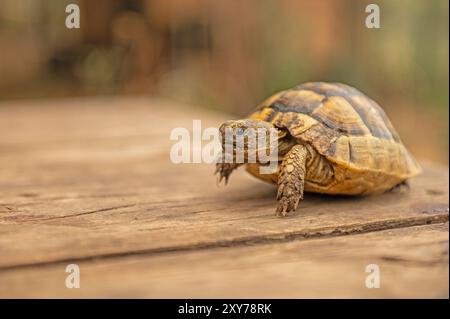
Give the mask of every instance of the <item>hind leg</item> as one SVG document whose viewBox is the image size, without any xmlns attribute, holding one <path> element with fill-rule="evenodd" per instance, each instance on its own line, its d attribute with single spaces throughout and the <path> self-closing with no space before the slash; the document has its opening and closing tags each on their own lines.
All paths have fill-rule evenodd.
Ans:
<svg viewBox="0 0 450 319">
<path fill-rule="evenodd" d="M 410 189 L 410 185 L 408 180 L 404 180 L 387 191 L 387 192 L 400 193 L 404 193 L 409 191 Z"/>
</svg>

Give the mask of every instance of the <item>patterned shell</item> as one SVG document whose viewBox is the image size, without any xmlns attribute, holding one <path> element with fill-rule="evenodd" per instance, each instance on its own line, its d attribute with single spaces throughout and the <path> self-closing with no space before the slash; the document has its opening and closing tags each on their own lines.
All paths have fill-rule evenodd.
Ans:
<svg viewBox="0 0 450 319">
<path fill-rule="evenodd" d="M 359 171 L 364 170 L 374 171 L 395 176 L 408 178 L 420 172 L 420 167 L 404 146 L 394 128 L 384 112 L 378 104 L 356 89 L 344 84 L 339 83 L 309 82 L 278 93 L 264 101 L 250 117 L 270 122 L 277 127 L 287 129 L 294 138 L 310 144 L 322 155 L 342 168 Z"/>
</svg>

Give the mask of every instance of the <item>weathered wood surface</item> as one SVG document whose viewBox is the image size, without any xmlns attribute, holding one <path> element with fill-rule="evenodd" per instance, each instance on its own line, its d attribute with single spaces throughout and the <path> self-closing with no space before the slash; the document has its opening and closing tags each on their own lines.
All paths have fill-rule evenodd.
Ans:
<svg viewBox="0 0 450 319">
<path fill-rule="evenodd" d="M 364 198 L 335 197 L 307 194 L 298 211 L 287 218 L 275 218 L 275 190 L 273 186 L 259 182 L 240 170 L 233 174 L 227 187 L 217 187 L 212 165 L 202 164 L 175 165 L 169 161 L 169 133 L 175 127 L 192 127 L 192 119 L 202 119 L 203 126 L 217 126 L 226 116 L 175 105 L 167 102 L 142 98 L 111 97 L 35 102 L 0 103 L 0 297 L 338 297 L 448 297 L 448 168 L 424 163 L 425 173 L 411 181 L 411 191 Z M 82 269 L 81 289 L 68 289 L 64 287 L 65 265 L 76 262 Z M 382 274 L 381 289 L 366 289 L 365 284 L 365 266 L 370 263 L 379 264 Z"/>
<path fill-rule="evenodd" d="M 299 241 L 265 245 L 246 246 L 223 249 L 194 250 L 181 253 L 175 252 L 162 254 L 133 256 L 80 262 L 81 278 L 80 289 L 67 289 L 64 285 L 65 278 L 64 265 L 54 264 L 48 266 L 13 270 L 1 275 L 2 286 L 9 287 L 7 296 L 18 297 L 25 295 L 29 297 L 143 297 L 156 298 L 169 297 L 184 298 L 188 297 L 205 298 L 225 297 L 232 298 L 246 298 L 250 296 L 261 298 L 322 298 L 419 297 L 445 297 L 448 293 L 448 224 L 401 228 L 350 236 Z M 369 289 L 365 287 L 366 267 L 370 264 L 378 264 L 380 268 L 380 289 Z"/>
</svg>

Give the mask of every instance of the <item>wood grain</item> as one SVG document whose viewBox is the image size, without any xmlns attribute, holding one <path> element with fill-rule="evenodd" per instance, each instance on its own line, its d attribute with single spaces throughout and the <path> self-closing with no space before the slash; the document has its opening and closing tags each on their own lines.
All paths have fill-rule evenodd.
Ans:
<svg viewBox="0 0 450 319">
<path fill-rule="evenodd" d="M 81 297 L 194 298 L 281 298 L 285 297 L 294 298 L 413 298 L 420 297 L 437 298 L 448 297 L 448 223 L 444 224 L 403 228 L 350 236 L 302 241 L 292 241 L 287 243 L 228 248 L 219 248 L 181 253 L 175 252 L 163 254 L 122 257 L 103 260 L 80 262 L 80 289 L 67 289 L 64 284 L 66 275 L 64 264 L 7 271 L 0 273 L 0 297 L 29 297 L 40 298 L 61 297 L 68 298 Z M 370 264 L 378 264 L 380 271 L 380 288 L 367 289 L 366 284 L 366 266 Z"/>
<path fill-rule="evenodd" d="M 432 247 L 448 243 L 448 234 L 439 228 L 448 221 L 448 168 L 424 162 L 424 174 L 411 180 L 411 191 L 370 197 L 343 197 L 306 194 L 297 212 L 286 218 L 276 218 L 274 212 L 276 205 L 274 187 L 254 179 L 241 169 L 232 174 L 228 187 L 216 186 L 213 164 L 174 164 L 169 161 L 170 131 L 176 127 L 192 127 L 192 119 L 201 119 L 204 127 L 216 126 L 228 116 L 159 100 L 144 98 L 112 97 L 33 102 L 0 103 L 0 294 L 4 296 L 71 296 L 133 296 L 174 296 L 170 281 L 160 291 L 146 287 L 145 282 L 161 282 L 165 277 L 162 260 L 172 258 L 171 271 L 187 272 L 184 257 L 207 261 L 217 254 L 230 254 L 233 260 L 244 258 L 248 249 L 255 249 L 255 254 L 271 251 L 267 261 L 288 271 L 282 264 L 285 245 L 317 245 L 322 242 L 328 254 L 332 254 L 333 243 L 350 241 L 353 248 L 358 245 L 368 247 L 365 238 L 393 232 L 390 241 L 393 248 L 405 241 L 421 241 L 422 232 Z M 152 273 L 144 272 L 139 288 L 139 274 L 129 280 L 136 280 L 135 286 L 111 284 L 111 291 L 101 285 L 75 293 L 55 288 L 50 277 L 61 271 L 63 265 L 73 262 L 83 264 L 91 276 L 104 265 L 107 276 L 117 276 L 120 268 L 131 263 L 127 271 L 134 273 L 134 262 L 141 259 L 154 264 Z M 448 265 L 448 259 L 441 258 L 437 268 L 426 263 L 390 262 L 410 276 L 411 281 L 389 291 L 379 291 L 375 295 L 405 296 L 420 295 L 421 291 L 410 291 L 413 283 L 423 283 L 427 269 L 435 269 L 434 288 L 427 289 L 426 296 L 448 296 L 448 280 L 437 280 L 449 275 L 441 266 Z M 320 254 L 323 248 L 316 247 L 316 262 L 302 254 L 303 271 L 317 269 L 316 276 L 333 276 L 330 272 L 337 260 L 319 267 L 324 259 Z M 347 262 L 370 259 L 370 250 L 364 254 L 346 253 L 346 246 L 333 253 Z M 31 292 L 20 283 L 41 271 L 49 277 Z M 217 296 L 232 294 L 233 290 L 221 288 L 219 280 L 205 291 Z M 227 265 L 225 258 L 212 265 L 225 286 L 228 272 L 219 265 Z M 297 294 L 274 287 L 274 296 L 311 296 L 304 290 Z M 365 292 L 349 286 L 344 295 L 369 296 Z M 330 290 L 330 286 L 323 281 L 314 290 L 317 296 Z M 189 290 L 187 283 L 181 291 L 187 296 L 201 296 L 200 290 Z M 242 295 L 257 296 L 260 290 L 242 289 Z M 423 260 L 437 259 L 418 248 Z M 254 283 L 265 275 L 255 272 Z M 407 249 L 417 251 L 412 243 Z M 255 259 L 253 266 L 257 267 L 259 260 Z M 245 269 L 251 269 L 250 260 Z"/>
</svg>

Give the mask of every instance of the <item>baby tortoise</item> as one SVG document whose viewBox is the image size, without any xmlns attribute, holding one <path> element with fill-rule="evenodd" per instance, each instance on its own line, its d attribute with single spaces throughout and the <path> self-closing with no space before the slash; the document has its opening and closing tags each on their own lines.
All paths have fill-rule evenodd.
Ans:
<svg viewBox="0 0 450 319">
<path fill-rule="evenodd" d="M 421 168 L 402 143 L 397 133 L 384 112 L 378 104 L 353 87 L 340 83 L 308 82 L 278 93 L 267 99 L 247 119 L 224 122 L 220 128 L 221 134 L 227 128 L 244 130 L 250 128 L 277 128 L 278 132 L 278 166 L 275 174 L 260 174 L 260 163 L 245 163 L 248 172 L 258 178 L 278 185 L 277 201 L 278 200 L 277 214 L 284 216 L 289 212 L 296 210 L 304 191 L 331 194 L 357 195 L 378 194 L 406 184 L 407 179 L 419 173 Z M 217 163 L 216 172 L 220 174 L 220 179 L 227 181 L 232 171 L 243 164 L 233 163 Z M 224 149 L 226 141 L 222 138 L 222 146 Z"/>
</svg>

